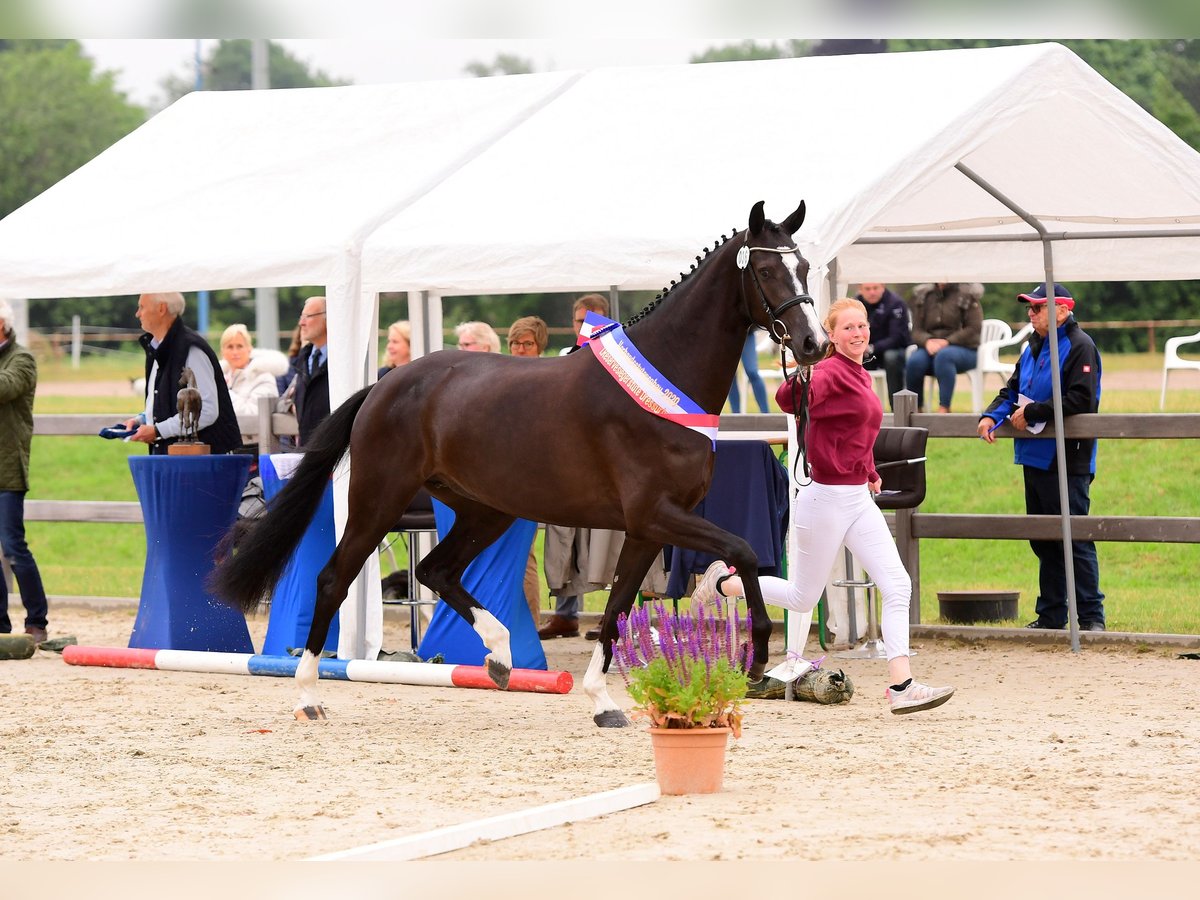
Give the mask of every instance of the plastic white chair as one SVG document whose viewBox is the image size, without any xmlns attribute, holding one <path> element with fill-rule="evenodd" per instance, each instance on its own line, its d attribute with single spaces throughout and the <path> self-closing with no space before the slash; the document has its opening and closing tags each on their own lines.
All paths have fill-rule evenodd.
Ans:
<svg viewBox="0 0 1200 900">
<path fill-rule="evenodd" d="M 1160 398 L 1160 410 L 1165 409 L 1165 399 L 1168 383 L 1168 373 L 1173 369 L 1195 370 L 1200 371 L 1200 360 L 1184 359 L 1179 356 L 1179 349 L 1189 344 L 1200 343 L 1200 331 L 1193 335 L 1176 337 L 1168 339 L 1165 344 L 1162 386 Z"/>
<path fill-rule="evenodd" d="M 973 398 L 976 415 L 983 410 L 983 383 L 987 374 L 992 373 L 999 375 L 1003 383 L 1008 381 L 1015 369 L 1015 363 L 1008 363 L 1000 360 L 1000 352 L 1006 348 L 1017 346 L 1021 348 L 1019 355 L 1033 330 L 1032 323 L 1027 323 L 1014 334 L 1006 324 L 997 320 L 984 320 L 985 331 L 980 334 L 985 334 L 988 323 L 997 323 L 1004 326 L 1003 331 L 1008 331 L 1008 335 L 998 339 L 987 339 L 982 336 L 977 355 L 977 368 L 970 373 L 972 381 Z"/>
</svg>

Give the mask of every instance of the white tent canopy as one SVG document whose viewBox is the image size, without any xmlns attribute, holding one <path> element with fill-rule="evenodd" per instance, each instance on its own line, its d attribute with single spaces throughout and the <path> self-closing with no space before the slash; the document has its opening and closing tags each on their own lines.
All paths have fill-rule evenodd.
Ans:
<svg viewBox="0 0 1200 900">
<path fill-rule="evenodd" d="M 1053 43 L 992 49 L 619 69 L 396 85 L 189 95 L 0 223 L 0 296 L 51 297 L 324 283 L 329 301 L 331 399 L 336 403 L 373 377 L 378 290 L 427 291 L 413 316 L 437 315 L 436 297 L 459 293 L 660 288 L 729 228 L 742 228 L 751 205 L 762 198 L 777 221 L 806 199 L 810 216 L 797 236 L 817 271 L 835 267 L 838 283 L 885 280 L 1041 281 L 1046 259 L 1037 228 L 1053 236 L 1054 277 L 1062 281 L 1200 278 L 1200 156 L 1066 49 Z"/>
</svg>

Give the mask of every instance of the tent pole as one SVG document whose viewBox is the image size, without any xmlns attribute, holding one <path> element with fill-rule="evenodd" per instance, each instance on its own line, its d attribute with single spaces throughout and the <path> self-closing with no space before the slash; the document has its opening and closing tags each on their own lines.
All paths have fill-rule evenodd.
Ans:
<svg viewBox="0 0 1200 900">
<path fill-rule="evenodd" d="M 1064 419 L 1062 409 L 1062 398 L 1060 354 L 1057 332 L 1057 302 L 1054 289 L 1052 246 L 1047 240 L 1043 245 L 1046 290 L 1048 298 L 1047 309 L 1052 376 L 1051 380 L 1054 418 L 1056 459 L 1058 474 L 1058 483 L 1062 520 L 1064 561 L 1070 637 L 1072 652 L 1080 653 L 1080 643 L 1075 580 L 1073 566 L 1073 552 L 1065 454 Z"/>
<path fill-rule="evenodd" d="M 1074 576 L 1071 527 L 1065 459 L 1065 440 L 1062 407 L 1062 392 L 1057 329 L 1057 325 L 1048 328 L 1051 356 L 1051 378 L 1055 433 L 1055 441 L 1060 500 L 1060 512 L 1065 562 L 1068 618 L 1072 651 L 1080 651 Z M 1050 323 L 1056 323 L 1057 302 L 1054 298 L 1052 239 L 1047 230 L 1034 215 L 1023 209 L 967 166 L 960 162 L 955 167 L 965 176 L 1029 224 L 1042 238 L 1045 283 L 1049 297 L 1047 313 Z"/>
<path fill-rule="evenodd" d="M 620 294 L 618 286 L 614 285 L 610 285 L 609 290 L 609 300 L 610 316 L 613 320 L 620 321 L 619 304 Z"/>
</svg>

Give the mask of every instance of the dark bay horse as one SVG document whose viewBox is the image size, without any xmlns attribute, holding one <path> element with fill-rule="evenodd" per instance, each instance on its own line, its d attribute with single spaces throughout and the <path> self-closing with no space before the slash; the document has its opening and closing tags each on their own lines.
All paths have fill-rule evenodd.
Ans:
<svg viewBox="0 0 1200 900">
<path fill-rule="evenodd" d="M 296 718 L 325 718 L 316 694 L 318 659 L 333 617 L 357 574 L 422 485 L 456 513 L 453 529 L 417 566 L 416 576 L 476 629 L 487 649 L 488 672 L 499 688 L 507 687 L 511 665 L 508 630 L 463 588 L 460 579 L 468 564 L 517 519 L 626 532 L 601 627 L 601 636 L 583 681 L 597 726 L 614 728 L 629 724 L 605 688 L 619 613 L 630 611 L 643 578 L 664 543 L 713 554 L 743 573 L 755 652 L 748 676 L 756 682 L 765 670 L 770 624 L 756 577 L 757 559 L 747 541 L 720 529 L 692 512 L 709 488 L 715 458 L 710 438 L 640 407 L 587 347 L 564 357 L 532 359 L 448 350 L 425 355 L 348 399 L 317 430 L 292 478 L 259 519 L 244 520 L 228 539 L 237 551 L 226 555 L 209 582 L 215 595 L 250 612 L 268 595 L 310 522 L 336 465 L 350 453 L 348 526 L 319 578 L 312 625 L 297 676 L 301 692 Z M 779 225 L 765 219 L 761 201 L 752 207 L 747 228 L 713 244 L 682 279 L 625 324 L 627 337 L 651 365 L 710 416 L 721 412 L 749 329 L 754 322 L 764 327 L 804 365 L 818 361 L 828 343 L 807 290 L 808 266 L 791 237 L 804 220 L 804 203 Z"/>
</svg>

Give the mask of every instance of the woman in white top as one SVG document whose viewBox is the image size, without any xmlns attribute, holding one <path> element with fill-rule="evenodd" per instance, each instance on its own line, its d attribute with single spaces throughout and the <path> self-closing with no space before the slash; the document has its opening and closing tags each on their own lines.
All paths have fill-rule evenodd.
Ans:
<svg viewBox="0 0 1200 900">
<path fill-rule="evenodd" d="M 222 333 L 220 344 L 222 369 L 235 413 L 240 416 L 253 416 L 258 414 L 258 402 L 260 397 L 273 398 L 279 397 L 275 374 L 259 361 L 252 358 L 252 339 L 245 324 L 232 324 Z"/>
</svg>

